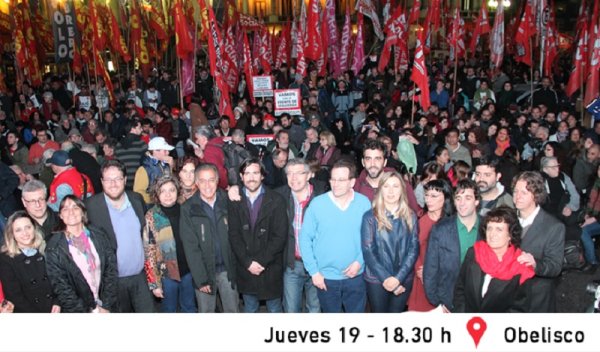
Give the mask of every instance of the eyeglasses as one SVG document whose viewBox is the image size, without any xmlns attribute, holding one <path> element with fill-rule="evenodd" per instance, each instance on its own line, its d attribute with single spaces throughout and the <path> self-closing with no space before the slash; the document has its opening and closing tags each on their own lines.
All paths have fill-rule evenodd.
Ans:
<svg viewBox="0 0 600 352">
<path fill-rule="evenodd" d="M 102 178 L 102 182 L 107 182 L 105 183 L 112 184 L 119 183 L 123 182 L 124 178 L 125 177 L 117 177 L 119 178 L 110 179 Z"/>
<path fill-rule="evenodd" d="M 28 204 L 36 203 L 34 204 L 39 205 L 47 202 L 45 198 L 41 198 L 39 199 L 34 199 L 30 200 L 24 199 L 22 200 Z"/>
<path fill-rule="evenodd" d="M 557 168 L 561 165 L 558 164 L 556 165 L 548 165 L 545 167 L 550 168 Z"/>
</svg>

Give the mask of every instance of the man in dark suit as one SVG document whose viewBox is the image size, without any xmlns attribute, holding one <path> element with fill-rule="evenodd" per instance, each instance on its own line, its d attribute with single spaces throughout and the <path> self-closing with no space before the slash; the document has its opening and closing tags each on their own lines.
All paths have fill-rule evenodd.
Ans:
<svg viewBox="0 0 600 352">
<path fill-rule="evenodd" d="M 475 242 L 480 237 L 478 233 L 479 225 L 479 218 L 477 210 L 480 198 L 478 188 L 474 181 L 466 179 L 458 182 L 454 194 L 454 200 L 457 214 L 443 219 L 433 226 L 430 234 L 423 271 L 423 280 L 426 296 L 430 303 L 435 306 L 442 305 L 445 310 L 452 310 L 455 284 L 460 272 L 460 268 L 467 251 Z"/>
<path fill-rule="evenodd" d="M 258 158 L 248 158 L 240 165 L 240 175 L 243 185 L 240 191 L 241 201 L 229 201 L 229 237 L 232 249 L 237 261 L 236 271 L 238 290 L 242 295 L 246 312 L 257 312 L 260 300 L 266 300 L 267 310 L 273 313 L 282 312 L 283 277 L 284 265 L 283 256 L 288 233 L 288 219 L 285 202 L 279 194 L 263 186 L 262 182 L 266 171 Z"/>
<path fill-rule="evenodd" d="M 118 303 L 120 312 L 153 312 L 155 308 L 144 270 L 144 252 L 142 238 L 142 230 L 145 225 L 145 206 L 142 197 L 135 192 L 125 191 L 126 177 L 125 165 L 116 160 L 110 160 L 103 164 L 101 171 L 103 191 L 86 200 L 87 211 L 90 223 L 106 232 L 109 236 L 112 246 L 116 252 L 119 278 L 119 291 Z"/>
<path fill-rule="evenodd" d="M 524 253 L 518 258 L 519 262 L 530 265 L 534 268 L 536 276 L 532 280 L 531 312 L 551 313 L 556 311 L 555 302 L 555 289 L 554 278 L 560 275 L 564 256 L 565 225 L 542 209 L 539 205 L 545 202 L 547 195 L 543 177 L 540 173 L 527 171 L 518 175 L 513 184 L 513 195 L 516 209 L 518 210 L 520 223 L 523 228 L 521 248 Z"/>
</svg>

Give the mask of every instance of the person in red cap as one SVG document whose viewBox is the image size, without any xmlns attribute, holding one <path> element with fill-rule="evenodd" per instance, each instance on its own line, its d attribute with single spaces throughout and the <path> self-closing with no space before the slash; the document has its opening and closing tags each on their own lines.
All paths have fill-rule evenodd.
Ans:
<svg viewBox="0 0 600 352">
<path fill-rule="evenodd" d="M 268 113 L 265 113 L 262 119 L 262 126 L 256 129 L 258 135 L 259 134 L 272 134 L 273 130 L 272 129 L 274 125 L 276 120 L 274 116 Z"/>
</svg>

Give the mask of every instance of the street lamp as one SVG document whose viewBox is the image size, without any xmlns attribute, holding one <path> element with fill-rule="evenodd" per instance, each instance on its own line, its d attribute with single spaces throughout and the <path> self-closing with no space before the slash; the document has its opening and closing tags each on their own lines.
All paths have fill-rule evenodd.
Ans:
<svg viewBox="0 0 600 352">
<path fill-rule="evenodd" d="M 510 0 L 489 0 L 488 3 L 488 7 L 492 9 L 495 9 L 499 6 L 499 2 L 502 1 L 504 8 L 510 7 L 511 3 L 511 1 Z"/>
</svg>

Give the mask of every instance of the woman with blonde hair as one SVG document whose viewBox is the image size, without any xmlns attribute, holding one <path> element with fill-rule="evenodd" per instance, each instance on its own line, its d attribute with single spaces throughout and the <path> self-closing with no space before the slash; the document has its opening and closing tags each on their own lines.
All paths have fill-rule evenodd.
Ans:
<svg viewBox="0 0 600 352">
<path fill-rule="evenodd" d="M 341 152 L 336 146 L 336 141 L 335 137 L 330 131 L 324 131 L 320 133 L 319 141 L 320 139 L 320 146 L 317 151 L 315 155 L 316 159 L 318 160 L 321 167 L 327 169 L 325 170 L 330 170 L 334 163 L 341 158 Z"/>
<path fill-rule="evenodd" d="M 36 313 L 60 313 L 61 309 L 58 304 L 46 272 L 46 263 L 44 255 L 45 244 L 41 228 L 37 224 L 25 211 L 18 211 L 9 217 L 4 232 L 4 243 L 0 250 L 0 280 L 3 285 L 5 299 L 13 303 L 15 313 L 23 312 Z"/>
<path fill-rule="evenodd" d="M 365 265 L 364 278 L 367 284 L 367 293 L 371 308 L 373 312 L 403 312 L 406 307 L 406 303 L 411 291 L 414 277 L 414 268 L 419 252 L 417 217 L 411 209 L 408 203 L 405 185 L 401 175 L 396 172 L 386 172 L 381 177 L 376 195 L 373 201 L 373 208 L 364 215 L 361 230 L 362 248 Z"/>
</svg>

